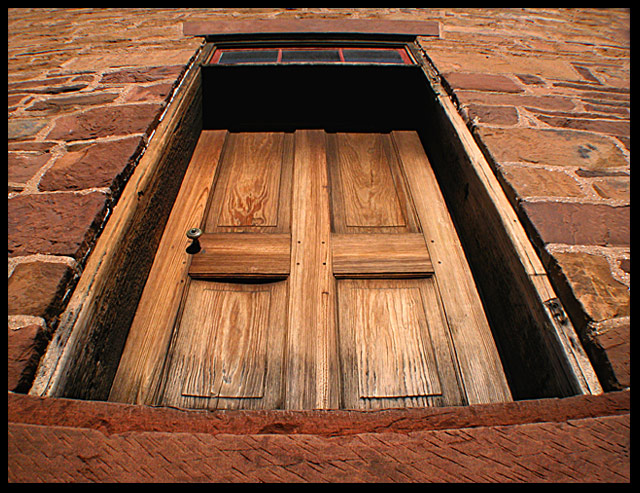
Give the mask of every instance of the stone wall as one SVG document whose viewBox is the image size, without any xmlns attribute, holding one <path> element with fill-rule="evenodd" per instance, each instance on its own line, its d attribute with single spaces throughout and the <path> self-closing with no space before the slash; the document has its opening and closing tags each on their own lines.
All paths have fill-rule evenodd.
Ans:
<svg viewBox="0 0 640 493">
<path fill-rule="evenodd" d="M 9 11 L 9 67 L 8 82 L 9 116 L 8 130 L 9 144 L 8 174 L 9 186 L 8 214 L 9 294 L 9 390 L 24 390 L 29 386 L 37 356 L 55 324 L 55 317 L 61 312 L 103 223 L 132 171 L 172 93 L 203 40 L 182 36 L 182 22 L 186 12 L 137 10 L 98 10 L 14 9 Z"/>
<path fill-rule="evenodd" d="M 182 75 L 202 44 L 202 39 L 182 35 L 183 20 L 291 18 L 374 18 L 439 21 L 441 36 L 420 38 L 420 45 L 439 73 L 526 226 L 577 329 L 581 332 L 608 391 L 629 387 L 630 289 L 630 13 L 624 9 L 314 9 L 8 9 L 8 391 L 27 392 L 36 366 L 104 222 L 136 164 Z"/>
<path fill-rule="evenodd" d="M 534 239 L 578 330 L 605 351 L 594 356 L 613 369 L 605 385 L 619 389 L 629 385 L 628 355 L 630 287 L 630 70 L 629 13 L 623 10 L 429 9 L 118 9 L 9 9 L 8 138 L 8 229 L 10 338 L 22 347 L 33 341 L 20 327 L 52 327 L 103 221 L 120 192 L 167 101 L 203 40 L 182 35 L 183 20 L 308 17 L 337 18 L 378 18 L 440 21 L 440 37 L 421 37 L 421 45 L 434 64 L 495 169 Z"/>
<path fill-rule="evenodd" d="M 524 11 L 504 9 L 490 12 L 480 10 L 441 12 L 441 38 L 422 38 L 421 45 L 440 72 L 460 110 L 486 154 L 530 233 L 579 332 L 598 348 L 588 348 L 593 359 L 601 358 L 597 349 L 604 349 L 613 373 L 604 386 L 618 388 L 629 386 L 630 238 L 630 75 L 628 12 L 585 9 Z"/>
</svg>

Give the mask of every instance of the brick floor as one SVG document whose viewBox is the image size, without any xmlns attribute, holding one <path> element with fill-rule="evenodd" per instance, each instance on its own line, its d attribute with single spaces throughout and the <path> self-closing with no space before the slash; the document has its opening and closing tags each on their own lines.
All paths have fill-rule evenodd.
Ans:
<svg viewBox="0 0 640 493">
<path fill-rule="evenodd" d="M 11 423 L 8 428 L 9 482 L 369 482 L 626 482 L 630 480 L 629 439 L 630 414 L 581 419 L 558 423 L 542 423 L 394 433 L 364 433 L 346 436 L 326 437 L 308 434 L 252 434 L 246 435 L 193 433 L 127 432 L 108 435 L 93 429 Z"/>
<path fill-rule="evenodd" d="M 389 410 L 383 412 L 347 411 L 224 411 L 206 412 L 102 402 L 44 398 L 8 393 L 8 482 L 566 482 L 630 482 L 630 392 L 615 392 L 596 396 L 581 396 L 462 407 Z"/>
</svg>

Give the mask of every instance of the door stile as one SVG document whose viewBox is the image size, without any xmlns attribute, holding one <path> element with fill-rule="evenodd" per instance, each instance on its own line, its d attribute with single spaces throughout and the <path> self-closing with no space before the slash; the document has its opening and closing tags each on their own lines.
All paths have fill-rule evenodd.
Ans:
<svg viewBox="0 0 640 493">
<path fill-rule="evenodd" d="M 189 283 L 188 270 L 191 256 L 185 251 L 189 242 L 185 235 L 187 229 L 201 225 L 207 206 L 226 138 L 227 131 L 203 131 L 195 149 L 174 206 L 168 220 L 133 321 L 108 400 L 140 404 L 154 404 L 177 315 L 182 302 L 183 292 Z"/>
<path fill-rule="evenodd" d="M 339 380 L 337 354 L 335 286 L 331 262 L 331 231 L 329 191 L 326 156 L 326 138 L 323 130 L 299 130 L 295 132 L 292 209 L 295 213 L 292 218 L 291 233 L 291 265 L 289 283 L 288 335 L 285 365 L 285 372 L 288 376 L 285 393 L 285 409 L 326 409 L 339 407 Z"/>
<path fill-rule="evenodd" d="M 408 131 L 393 131 L 393 141 L 402 162 L 416 210 L 430 254 L 438 287 L 450 329 L 467 398 L 469 404 L 512 401 L 510 392 L 486 316 L 470 270 L 434 174 L 417 133 Z"/>
</svg>

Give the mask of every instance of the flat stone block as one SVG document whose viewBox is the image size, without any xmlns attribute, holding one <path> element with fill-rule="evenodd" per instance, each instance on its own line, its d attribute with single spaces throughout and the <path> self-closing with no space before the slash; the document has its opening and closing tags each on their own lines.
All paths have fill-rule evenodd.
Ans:
<svg viewBox="0 0 640 493">
<path fill-rule="evenodd" d="M 146 133 L 159 115 L 162 105 L 158 104 L 133 104 L 131 105 L 117 105 L 100 107 L 88 110 L 83 113 L 59 117 L 56 121 L 54 127 L 48 135 L 47 139 L 70 141 L 92 139 L 103 137 Z"/>
<path fill-rule="evenodd" d="M 551 171 L 547 169 L 533 168 L 516 165 L 501 165 L 500 170 L 510 185 L 518 195 L 519 198 L 528 197 L 580 197 L 584 195 L 577 181 L 566 173 L 559 171 Z"/>
<path fill-rule="evenodd" d="M 623 246 L 630 246 L 630 206 L 623 206 L 617 207 L 601 204 L 588 204 L 553 202 L 523 202 L 522 207 L 539 234 L 544 243 L 560 243 L 578 245 Z"/>
<path fill-rule="evenodd" d="M 577 298 L 590 318 L 597 322 L 617 317 L 629 316 L 630 311 L 630 291 L 627 286 L 613 278 L 609 265 L 606 259 L 600 256 L 579 252 L 555 252 L 554 256 Z"/>
<path fill-rule="evenodd" d="M 20 154 L 9 152 L 8 155 L 8 182 L 25 183 L 35 175 L 49 159 L 51 157 L 49 153 L 38 153 Z"/>
<path fill-rule="evenodd" d="M 141 141 L 141 137 L 131 137 L 124 139 L 93 144 L 73 146 L 71 150 L 57 160 L 54 164 L 42 177 L 39 184 L 39 188 L 46 191 L 61 190 L 78 190 L 96 187 L 108 187 L 112 185 L 117 176 L 125 170 Z"/>
<path fill-rule="evenodd" d="M 45 316 L 49 308 L 56 300 L 61 290 L 69 279 L 71 274 L 71 270 L 65 263 L 33 262 L 21 263 L 17 265 L 8 281 L 8 315 L 18 314 L 22 315 Z"/>
<path fill-rule="evenodd" d="M 8 140 L 25 140 L 33 137 L 43 128 L 47 125 L 48 121 L 43 119 L 31 118 L 33 119 L 8 119 Z"/>
<path fill-rule="evenodd" d="M 515 93 L 523 92 L 524 89 L 508 77 L 501 75 L 478 73 L 470 73 L 453 72 L 443 74 L 443 78 L 452 89 L 461 89 L 496 92 Z"/>
<path fill-rule="evenodd" d="M 114 84 L 147 83 L 165 79 L 175 79 L 185 68 L 181 65 L 176 66 L 166 66 L 142 68 L 129 68 L 107 73 L 103 75 L 100 81 L 101 84 Z"/>
<path fill-rule="evenodd" d="M 92 227 L 97 227 L 106 203 L 106 196 L 98 191 L 82 195 L 68 193 L 50 194 L 19 195 L 8 200 L 8 257 L 40 253 L 67 256 L 77 258 L 83 254 L 85 238 Z"/>
<path fill-rule="evenodd" d="M 621 322 L 616 320 L 606 321 L 599 325 L 598 332 L 595 338 L 599 344 L 605 351 L 618 384 L 623 388 L 630 386 L 630 346 L 631 342 L 630 337 L 630 323 L 629 318 Z"/>
<path fill-rule="evenodd" d="M 470 104 L 467 109 L 470 118 L 473 119 L 477 118 L 479 123 L 484 123 L 500 125 L 514 125 L 518 123 L 518 113 L 515 107 L 505 106 L 492 106 L 488 105 Z"/>
<path fill-rule="evenodd" d="M 11 329 L 8 330 L 8 343 L 7 347 L 8 361 L 8 391 L 14 391 L 23 392 L 27 391 L 30 383 L 31 377 L 35 371 L 39 360 L 40 348 L 47 342 L 42 329 L 39 325 L 32 324 L 15 330 Z"/>
<path fill-rule="evenodd" d="M 482 141 L 488 149 L 496 162 L 525 162 L 561 166 L 578 166 L 584 169 L 602 169 L 627 166 L 628 164 L 622 152 L 610 138 L 588 132 L 523 128 L 504 129 L 481 127 L 477 130 Z"/>
</svg>

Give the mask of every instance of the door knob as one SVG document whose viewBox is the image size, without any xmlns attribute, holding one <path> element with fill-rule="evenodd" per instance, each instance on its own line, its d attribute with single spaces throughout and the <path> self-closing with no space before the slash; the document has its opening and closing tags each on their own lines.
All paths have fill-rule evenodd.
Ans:
<svg viewBox="0 0 640 493">
<path fill-rule="evenodd" d="M 193 254 L 197 253 L 201 250 L 201 246 L 199 240 L 200 237 L 203 233 L 200 228 L 192 228 L 186 231 L 186 237 L 193 241 L 186 250 L 187 253 Z"/>
</svg>

